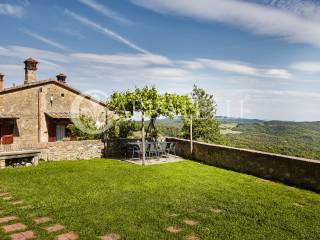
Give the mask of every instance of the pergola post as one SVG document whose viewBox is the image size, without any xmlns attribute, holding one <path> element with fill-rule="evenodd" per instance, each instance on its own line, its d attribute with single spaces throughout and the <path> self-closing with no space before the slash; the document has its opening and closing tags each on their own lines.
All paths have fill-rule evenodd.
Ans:
<svg viewBox="0 0 320 240">
<path fill-rule="evenodd" d="M 190 153 L 192 157 L 193 154 L 193 118 L 191 114 L 190 119 Z"/>
<path fill-rule="evenodd" d="M 145 165 L 146 149 L 145 134 L 145 126 L 144 117 L 144 113 L 142 110 L 142 165 Z"/>
</svg>

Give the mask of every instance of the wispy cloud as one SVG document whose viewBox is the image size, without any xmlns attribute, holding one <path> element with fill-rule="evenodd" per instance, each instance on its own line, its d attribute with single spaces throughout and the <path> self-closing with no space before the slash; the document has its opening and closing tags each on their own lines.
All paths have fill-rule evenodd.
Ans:
<svg viewBox="0 0 320 240">
<path fill-rule="evenodd" d="M 75 53 L 70 56 L 81 61 L 85 61 L 106 64 L 122 65 L 133 66 L 141 66 L 154 65 L 152 64 L 159 65 L 165 65 L 170 64 L 173 62 L 171 60 L 166 57 L 160 55 L 150 54 L 120 54 L 106 55 L 87 53 Z"/>
<path fill-rule="evenodd" d="M 246 63 L 231 61 L 222 60 L 216 59 L 208 59 L 200 58 L 192 61 L 183 61 L 181 62 L 186 68 L 194 70 L 206 68 L 210 68 L 226 72 L 257 77 L 270 78 L 285 79 L 289 79 L 293 76 L 285 69 L 269 68 L 258 68 L 250 65 Z"/>
<path fill-rule="evenodd" d="M 122 43 L 135 50 L 144 53 L 149 54 L 150 52 L 144 49 L 133 43 L 124 37 L 105 27 L 104 27 L 97 23 L 75 13 L 66 9 L 65 12 L 67 15 L 84 24 L 92 28 L 92 29 L 102 33 L 103 34 L 117 41 Z"/>
<path fill-rule="evenodd" d="M 288 1 L 278 0 L 263 0 L 262 4 L 263 2 L 267 5 L 291 12 L 295 14 L 303 17 L 312 19 L 316 20 L 316 19 L 320 20 L 320 5 L 319 1 L 315 0 L 292 0 Z"/>
<path fill-rule="evenodd" d="M 77 0 L 80 2 L 86 5 L 103 15 L 120 23 L 125 24 L 132 24 L 132 22 L 128 19 L 122 16 L 105 5 L 103 5 L 93 0 Z"/>
<path fill-rule="evenodd" d="M 303 14 L 298 14 L 294 11 L 277 7 L 270 5 L 263 5 L 248 1 L 226 0 L 176 0 L 131 0 L 133 3 L 160 13 L 186 16 L 203 21 L 214 21 L 221 22 L 241 27 L 241 28 L 256 34 L 280 37 L 291 42 L 312 44 L 311 45 L 320 48 L 320 23 L 318 18 L 320 15 L 318 10 L 309 12 L 309 15 Z"/>
<path fill-rule="evenodd" d="M 63 45 L 49 39 L 40 35 L 29 30 L 24 28 L 21 28 L 20 31 L 40 41 L 44 43 L 59 49 L 62 50 L 68 50 L 66 49 L 68 48 Z"/>
<path fill-rule="evenodd" d="M 310 73 L 320 73 L 320 62 L 298 62 L 291 65 L 291 68 L 300 71 Z"/>
<path fill-rule="evenodd" d="M 24 11 L 23 7 L 17 5 L 5 4 L 0 3 L 0 14 L 9 15 L 7 16 L 12 16 L 20 18 L 23 16 L 23 11 Z"/>
<path fill-rule="evenodd" d="M 25 60 L 27 58 L 31 56 L 37 59 L 42 59 L 51 62 L 65 63 L 69 61 L 70 60 L 68 56 L 67 55 L 51 51 L 44 50 L 32 48 L 21 46 L 15 46 L 1 47 L 0 45 L 0 56 L 11 57 L 17 59 Z"/>
<path fill-rule="evenodd" d="M 22 46 L 0 46 L 0 71 L 6 75 L 6 86 L 23 83 L 24 73 L 23 60 L 30 56 L 39 61 L 38 79 L 47 79 L 55 76 L 59 71 L 64 71 L 68 77 L 68 83 L 77 88 L 84 90 L 95 88 L 110 94 L 115 90 L 125 90 L 136 86 L 141 87 L 147 84 L 155 84 L 160 92 L 173 92 L 181 94 L 189 93 L 192 89 L 193 84 L 197 84 L 216 96 L 220 115 L 243 116 L 239 114 L 244 113 L 244 117 L 268 119 L 299 120 L 319 120 L 320 115 L 319 111 L 315 111 L 320 104 L 320 94 L 311 86 L 306 86 L 304 81 L 301 81 L 301 92 L 298 86 L 293 88 L 288 81 L 281 81 L 281 85 L 275 81 L 264 81 L 264 77 L 278 78 L 269 73 L 273 68 L 256 67 L 254 64 L 214 59 L 173 60 L 161 56 L 138 53 L 134 54 L 115 54 L 111 55 L 88 53 L 61 53 Z M 244 111 L 240 111 L 240 106 L 244 106 Z M 134 65 L 134 61 L 139 63 Z"/>
</svg>

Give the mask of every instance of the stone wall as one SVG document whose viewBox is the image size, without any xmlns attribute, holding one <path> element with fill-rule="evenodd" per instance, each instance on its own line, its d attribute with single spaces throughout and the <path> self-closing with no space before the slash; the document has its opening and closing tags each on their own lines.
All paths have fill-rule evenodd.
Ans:
<svg viewBox="0 0 320 240">
<path fill-rule="evenodd" d="M 25 143 L 29 142 L 38 143 L 38 96 L 39 88 L 31 88 L 21 91 L 11 92 L 7 94 L 0 94 L 0 112 L 13 115 L 17 115 L 19 117 L 16 121 L 16 128 L 15 133 L 14 142 L 19 143 Z"/>
<path fill-rule="evenodd" d="M 229 147 L 225 146 L 195 142 L 193 146 L 193 155 L 190 154 L 190 141 L 174 138 L 169 138 L 166 140 L 178 142 L 176 148 L 177 155 L 210 165 L 232 170 L 253 175 L 264 178 L 271 179 L 320 192 L 320 161 L 293 157 L 256 151 Z"/>
<path fill-rule="evenodd" d="M 6 167 L 5 160 L 0 160 L 0 169 L 4 169 Z"/>
<path fill-rule="evenodd" d="M 104 145 L 102 141 L 98 140 L 87 140 L 85 141 L 71 141 L 61 142 L 47 143 L 47 149 L 42 152 L 41 158 L 45 160 L 53 161 L 64 160 L 75 160 L 90 159 L 99 158 L 103 157 Z"/>
<path fill-rule="evenodd" d="M 99 158 L 103 157 L 104 153 L 104 143 L 100 140 L 85 140 L 83 141 L 66 141 L 46 143 L 36 144 L 27 144 L 23 145 L 19 144 L 8 145 L 8 146 L 4 145 L 0 145 L 0 152 L 6 152 L 24 150 L 40 150 L 41 152 L 40 159 L 47 161 L 70 160 L 90 159 Z"/>
</svg>

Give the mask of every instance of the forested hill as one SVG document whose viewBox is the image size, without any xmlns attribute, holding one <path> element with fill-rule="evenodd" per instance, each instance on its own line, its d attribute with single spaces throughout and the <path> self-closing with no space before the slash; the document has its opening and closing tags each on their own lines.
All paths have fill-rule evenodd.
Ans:
<svg viewBox="0 0 320 240">
<path fill-rule="evenodd" d="M 222 120 L 222 127 L 228 140 L 230 146 L 247 148 L 276 153 L 314 159 L 320 159 L 320 122 L 295 122 L 273 121 L 260 121 L 256 122 L 254 121 L 247 123 L 238 123 L 236 119 L 232 122 L 229 118 L 227 122 Z"/>
<path fill-rule="evenodd" d="M 320 122 L 300 122 L 278 121 L 267 121 L 256 119 L 242 119 L 222 117 L 217 117 L 217 120 L 221 123 L 220 127 L 227 140 L 227 144 L 231 146 L 243 148 L 252 149 L 269 152 L 281 154 L 320 160 Z M 180 130 L 182 126 L 182 120 L 180 119 L 171 120 L 165 119 L 157 121 L 157 125 L 162 136 L 179 136 Z"/>
</svg>

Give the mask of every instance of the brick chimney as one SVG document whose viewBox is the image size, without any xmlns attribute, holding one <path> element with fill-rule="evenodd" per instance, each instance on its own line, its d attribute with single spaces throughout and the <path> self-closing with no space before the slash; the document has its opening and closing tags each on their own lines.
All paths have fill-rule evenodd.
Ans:
<svg viewBox="0 0 320 240">
<path fill-rule="evenodd" d="M 29 58 L 24 61 L 25 65 L 25 79 L 24 84 L 28 84 L 37 81 L 36 76 L 37 65 L 38 63 L 37 61 L 31 58 Z"/>
<path fill-rule="evenodd" d="M 4 90 L 4 76 L 1 72 L 0 75 L 0 92 Z"/>
<path fill-rule="evenodd" d="M 57 80 L 58 81 L 65 84 L 66 82 L 66 75 L 62 73 L 61 73 L 56 76 Z"/>
</svg>

